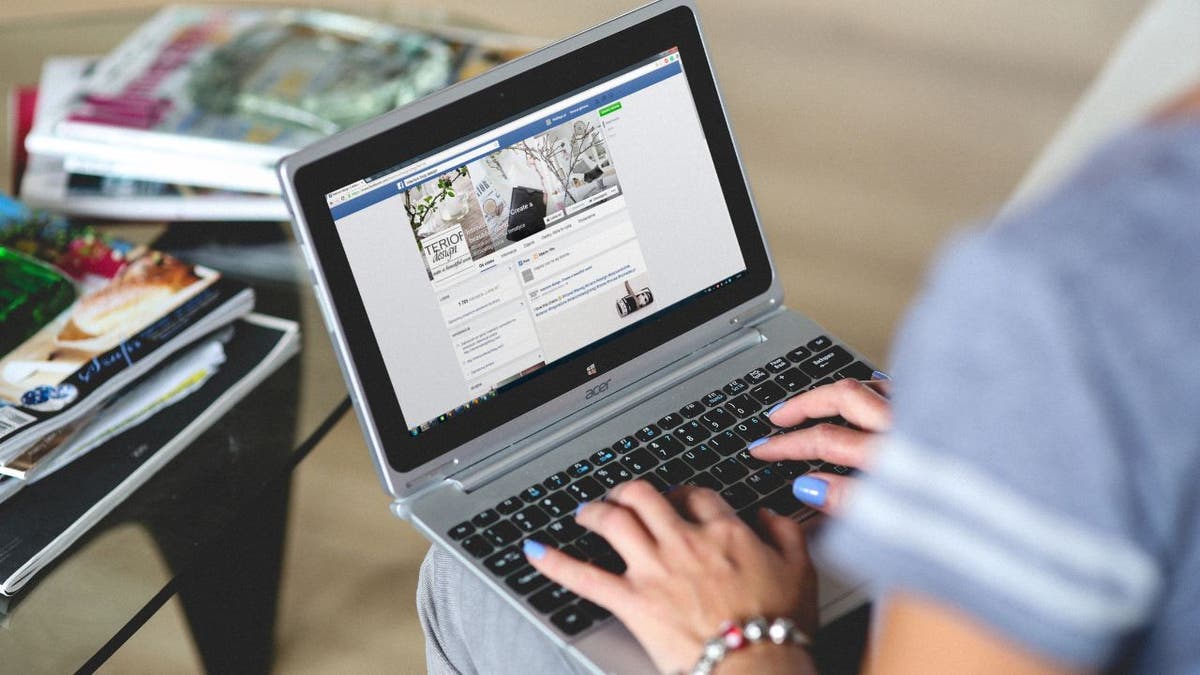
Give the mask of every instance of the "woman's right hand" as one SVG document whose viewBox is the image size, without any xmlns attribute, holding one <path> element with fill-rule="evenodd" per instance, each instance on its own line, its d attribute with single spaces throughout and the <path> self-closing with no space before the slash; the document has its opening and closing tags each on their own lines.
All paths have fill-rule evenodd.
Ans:
<svg viewBox="0 0 1200 675">
<path fill-rule="evenodd" d="M 885 381 L 862 382 L 854 380 L 842 380 L 797 395 L 774 409 L 768 417 L 777 427 L 790 428 L 809 420 L 840 416 L 854 426 L 850 427 L 824 422 L 805 428 L 774 435 L 750 446 L 752 456 L 765 461 L 794 460 L 818 460 L 863 470 L 868 469 L 874 457 L 877 435 L 890 430 L 892 422 L 891 406 L 886 396 L 889 383 Z M 831 473 L 813 472 L 797 478 L 792 487 L 798 499 L 822 511 L 836 512 L 853 484 L 853 478 Z"/>
</svg>

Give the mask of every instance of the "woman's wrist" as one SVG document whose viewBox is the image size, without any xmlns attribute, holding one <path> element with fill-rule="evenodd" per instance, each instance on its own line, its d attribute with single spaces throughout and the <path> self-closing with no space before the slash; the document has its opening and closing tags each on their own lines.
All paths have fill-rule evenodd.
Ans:
<svg viewBox="0 0 1200 675">
<path fill-rule="evenodd" d="M 751 669 L 745 672 L 764 672 L 761 668 L 765 666 L 769 668 L 766 672 L 797 672 L 797 667 L 808 662 L 807 671 L 811 671 L 811 660 L 806 652 L 811 640 L 790 617 L 779 617 L 772 619 L 756 616 L 739 623 L 727 622 L 722 625 L 716 634 L 704 642 L 694 666 L 680 672 L 692 675 L 709 675 L 733 656 L 754 652 L 755 656 L 749 659 L 738 659 L 743 662 L 752 661 Z M 774 663 L 778 663 L 782 669 L 770 667 Z M 729 667 L 721 667 L 721 673 L 727 672 Z"/>
<path fill-rule="evenodd" d="M 817 671 L 807 648 L 795 645 L 755 644 L 731 654 L 713 670 L 713 675 L 815 675 Z"/>
</svg>

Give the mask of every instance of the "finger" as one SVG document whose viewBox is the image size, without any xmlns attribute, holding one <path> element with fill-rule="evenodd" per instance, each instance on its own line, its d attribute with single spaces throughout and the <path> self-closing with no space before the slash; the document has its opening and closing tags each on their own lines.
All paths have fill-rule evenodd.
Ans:
<svg viewBox="0 0 1200 675">
<path fill-rule="evenodd" d="M 891 409 L 887 399 L 871 387 L 856 380 L 847 379 L 819 387 L 798 395 L 774 409 L 768 415 L 771 422 L 779 427 L 791 427 L 809 419 L 830 417 L 839 415 L 860 428 L 872 431 L 884 431 L 891 427 Z"/>
<path fill-rule="evenodd" d="M 760 509 L 758 515 L 760 531 L 768 542 L 775 547 L 787 561 L 801 561 L 807 555 L 805 535 L 803 528 L 800 524 L 785 516 L 780 515 L 768 509 Z"/>
<path fill-rule="evenodd" d="M 619 615 L 633 596 L 630 587 L 624 578 L 578 560 L 556 549 L 531 539 L 524 542 L 523 549 L 526 557 L 532 566 L 549 579 L 561 585 L 577 595 L 609 609 Z"/>
<path fill-rule="evenodd" d="M 610 501 L 582 503 L 575 513 L 575 519 L 578 524 L 597 533 L 607 541 L 627 563 L 637 565 L 644 564 L 657 556 L 657 546 L 651 535 L 643 525 L 639 517 L 627 507 Z"/>
<path fill-rule="evenodd" d="M 609 494 L 605 502 L 613 502 L 634 512 L 645 528 L 659 545 L 670 547 L 679 544 L 680 531 L 689 525 L 680 515 L 672 504 L 648 482 L 636 479 L 620 485 Z"/>
<path fill-rule="evenodd" d="M 860 383 L 875 391 L 887 399 L 891 399 L 892 381 L 888 380 L 877 380 L 859 380 Z"/>
<path fill-rule="evenodd" d="M 800 501 L 813 508 L 829 514 L 836 514 L 843 509 L 847 499 L 855 484 L 855 480 L 851 477 L 825 473 L 813 472 L 796 478 L 793 482 L 793 494 Z"/>
<path fill-rule="evenodd" d="M 706 522 L 713 519 L 727 516 L 735 513 L 731 506 L 713 490 L 697 486 L 683 485 L 668 495 L 669 500 L 676 505 L 685 517 L 689 517 L 694 521 L 699 523 Z"/>
<path fill-rule="evenodd" d="M 832 424 L 821 424 L 808 428 L 774 435 L 748 448 L 753 456 L 764 461 L 795 460 L 819 460 L 861 469 L 867 468 L 874 456 L 876 435 L 854 429 Z"/>
</svg>

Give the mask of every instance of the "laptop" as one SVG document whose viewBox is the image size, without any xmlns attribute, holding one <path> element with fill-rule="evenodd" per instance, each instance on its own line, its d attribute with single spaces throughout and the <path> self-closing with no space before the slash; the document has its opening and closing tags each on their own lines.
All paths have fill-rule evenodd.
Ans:
<svg viewBox="0 0 1200 675">
<path fill-rule="evenodd" d="M 661 0 L 303 149 L 282 161 L 279 172 L 296 233 L 368 446 L 395 514 L 448 550 L 550 638 L 595 672 L 643 672 L 654 667 L 626 629 L 611 616 L 530 570 L 519 549 L 531 537 L 618 573 L 625 565 L 606 542 L 573 522 L 574 507 L 636 477 L 662 489 L 684 483 L 711 487 L 748 519 L 762 505 L 803 520 L 813 515 L 791 496 L 791 478 L 821 466 L 807 462 L 762 463 L 745 451 L 747 443 L 774 431 L 763 411 L 794 394 L 842 378 L 869 379 L 874 366 L 808 318 L 787 308 L 759 222 L 691 1 Z M 861 593 L 821 574 L 822 621 L 828 622 L 862 603 Z"/>
</svg>

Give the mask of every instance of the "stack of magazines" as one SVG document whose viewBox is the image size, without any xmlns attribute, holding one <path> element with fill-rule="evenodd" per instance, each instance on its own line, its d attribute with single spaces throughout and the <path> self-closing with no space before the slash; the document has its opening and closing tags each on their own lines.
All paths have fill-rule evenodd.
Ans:
<svg viewBox="0 0 1200 675">
<path fill-rule="evenodd" d="M 248 285 L 157 250 L 114 239 L 92 228 L 73 225 L 61 218 L 35 213 L 0 195 L 0 599 L 18 591 L 34 574 L 107 513 L 298 349 L 298 328 L 294 322 L 253 314 L 254 292 Z"/>
<path fill-rule="evenodd" d="M 35 107 L 13 106 L 14 111 L 32 113 L 34 120 L 14 120 L 13 130 L 32 127 L 23 143 L 29 154 L 19 193 L 26 203 L 71 214 L 124 219 L 175 220 L 286 220 L 273 168 L 279 158 L 321 137 L 404 104 L 538 46 L 538 40 L 463 28 L 403 28 L 354 16 L 315 10 L 179 6 L 162 9 L 105 57 L 51 59 L 45 64 Z"/>
</svg>

